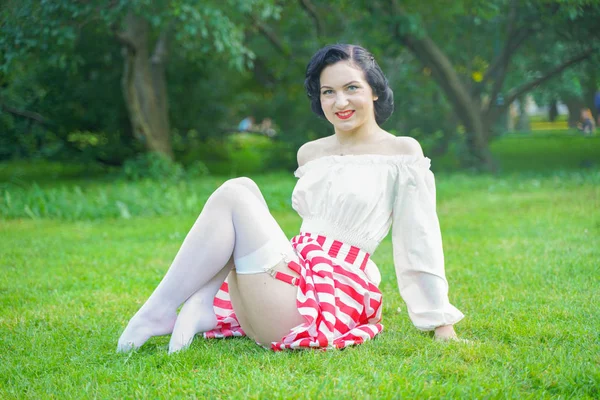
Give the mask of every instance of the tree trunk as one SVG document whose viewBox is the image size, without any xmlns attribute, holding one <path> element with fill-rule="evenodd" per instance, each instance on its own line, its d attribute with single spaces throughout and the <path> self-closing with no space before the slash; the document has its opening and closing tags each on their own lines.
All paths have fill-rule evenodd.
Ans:
<svg viewBox="0 0 600 400">
<path fill-rule="evenodd" d="M 552 99 L 549 106 L 549 112 L 548 117 L 550 122 L 554 122 L 556 119 L 558 115 L 558 103 L 556 99 Z"/>
<path fill-rule="evenodd" d="M 591 111 L 595 121 L 597 121 L 599 116 L 594 102 L 596 91 L 599 90 L 598 82 L 597 65 L 589 61 L 585 69 L 586 73 L 582 83 L 584 87 L 584 99 L 586 108 L 589 108 Z"/>
<path fill-rule="evenodd" d="M 434 77 L 453 107 L 454 111 L 465 127 L 466 133 L 466 142 L 468 150 L 468 154 L 464 161 L 470 167 L 482 168 L 488 170 L 495 170 L 495 164 L 489 150 L 488 138 L 489 134 L 485 131 L 491 127 L 485 124 L 478 104 L 473 101 L 468 90 L 455 71 L 450 61 L 430 38 L 426 36 L 418 38 L 410 35 L 402 37 L 405 44 L 423 65 L 430 68 Z"/>
<path fill-rule="evenodd" d="M 518 117 L 516 126 L 516 130 L 520 132 L 531 132 L 531 127 L 529 115 L 527 113 L 527 100 L 526 95 L 518 99 Z"/>
<path fill-rule="evenodd" d="M 442 137 L 437 140 L 431 149 L 432 156 L 442 156 L 447 153 L 451 143 L 456 137 L 456 130 L 458 123 L 457 119 L 453 112 L 445 116 L 446 117 L 441 126 Z M 438 91 L 434 91 L 431 100 L 434 110 L 443 110 L 442 101 L 442 94 Z M 442 117 L 441 113 L 437 116 Z"/>
<path fill-rule="evenodd" d="M 154 54 L 150 57 L 148 46 L 148 22 L 143 18 L 129 13 L 125 19 L 123 32 L 119 33 L 118 37 L 124 45 L 123 52 L 125 60 L 122 81 L 122 88 L 134 135 L 139 139 L 143 141 L 148 151 L 161 153 L 171 159 L 174 157 L 170 138 L 170 130 L 168 112 L 167 87 L 165 73 L 165 62 L 168 31 L 162 33 L 156 44 Z"/>
<path fill-rule="evenodd" d="M 568 124 L 569 128 L 576 128 L 577 124 L 580 120 L 581 111 L 585 104 L 582 99 L 575 97 L 571 97 L 567 98 L 563 98 L 562 100 L 567 107 L 568 111 Z"/>
</svg>

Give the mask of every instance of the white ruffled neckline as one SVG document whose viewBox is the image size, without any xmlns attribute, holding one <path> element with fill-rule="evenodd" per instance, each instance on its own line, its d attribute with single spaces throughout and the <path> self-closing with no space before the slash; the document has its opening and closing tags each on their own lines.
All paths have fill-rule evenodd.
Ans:
<svg viewBox="0 0 600 400">
<path fill-rule="evenodd" d="M 427 157 L 419 155 L 392 155 L 370 154 L 363 154 L 355 155 L 352 154 L 348 155 L 327 155 L 309 161 L 295 170 L 294 175 L 299 178 L 310 168 L 320 165 L 345 164 L 362 165 L 368 165 L 381 164 L 415 166 L 423 167 L 428 169 L 430 168 L 431 160 Z"/>
</svg>

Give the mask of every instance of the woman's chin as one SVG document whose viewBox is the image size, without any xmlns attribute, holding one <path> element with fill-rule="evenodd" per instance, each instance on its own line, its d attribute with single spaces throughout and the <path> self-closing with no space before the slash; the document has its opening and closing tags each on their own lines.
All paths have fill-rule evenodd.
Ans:
<svg viewBox="0 0 600 400">
<path fill-rule="evenodd" d="M 353 122 L 350 121 L 346 122 L 339 122 L 334 125 L 336 131 L 342 133 L 346 133 L 354 131 L 357 129 L 357 125 Z"/>
</svg>

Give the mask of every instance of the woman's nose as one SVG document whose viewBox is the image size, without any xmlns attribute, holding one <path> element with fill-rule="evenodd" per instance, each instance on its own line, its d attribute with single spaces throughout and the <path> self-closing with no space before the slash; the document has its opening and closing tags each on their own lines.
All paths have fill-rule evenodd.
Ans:
<svg viewBox="0 0 600 400">
<path fill-rule="evenodd" d="M 335 103 L 336 107 L 341 109 L 343 108 L 348 104 L 348 100 L 346 96 L 342 93 L 341 93 L 336 96 L 336 100 Z"/>
</svg>

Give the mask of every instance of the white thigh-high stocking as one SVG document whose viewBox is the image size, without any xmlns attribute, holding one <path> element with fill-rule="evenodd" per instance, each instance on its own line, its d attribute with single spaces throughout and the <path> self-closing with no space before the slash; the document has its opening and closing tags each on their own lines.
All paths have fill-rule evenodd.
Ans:
<svg viewBox="0 0 600 400">
<path fill-rule="evenodd" d="M 233 256 L 224 269 L 209 282 L 186 300 L 177 317 L 177 320 L 172 333 L 169 345 L 169 353 L 177 352 L 186 348 L 190 345 L 196 334 L 208 331 L 215 328 L 217 323 L 217 319 L 214 312 L 213 301 L 215 296 L 227 275 L 234 267 Z M 267 204 L 259 189 L 254 182 L 249 179 L 244 178 L 234 179 L 234 182 L 247 188 L 259 201 L 266 210 L 268 208 Z"/>
<path fill-rule="evenodd" d="M 171 350 L 175 351 L 187 344 L 193 311 L 201 309 L 207 316 L 196 317 L 195 328 L 209 326 L 214 317 L 214 311 L 208 305 L 212 305 L 212 299 L 229 271 L 231 257 L 238 258 L 248 254 L 261 247 L 272 238 L 286 238 L 284 234 L 266 208 L 263 199 L 256 196 L 257 189 L 249 188 L 253 183 L 246 179 L 234 179 L 225 183 L 213 193 L 185 239 L 171 266 L 158 286 L 146 302 L 129 322 L 118 342 L 118 351 L 125 351 L 137 348 L 151 337 L 171 333 L 176 325 L 178 307 L 191 296 L 198 292 L 190 301 L 189 310 L 185 311 Z"/>
<path fill-rule="evenodd" d="M 177 352 L 189 346 L 197 333 L 209 331 L 217 326 L 217 319 L 214 310 L 213 304 L 214 298 L 223 282 L 233 267 L 233 261 L 230 261 L 213 279 L 186 300 L 179 313 L 172 333 L 169 345 L 169 353 Z"/>
</svg>

